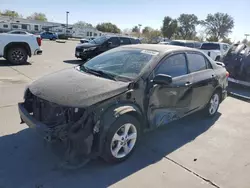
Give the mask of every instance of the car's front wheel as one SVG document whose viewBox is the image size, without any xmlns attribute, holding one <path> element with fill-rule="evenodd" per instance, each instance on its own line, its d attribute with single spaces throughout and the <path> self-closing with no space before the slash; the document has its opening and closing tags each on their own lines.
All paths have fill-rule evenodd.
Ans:
<svg viewBox="0 0 250 188">
<path fill-rule="evenodd" d="M 217 112 L 220 104 L 220 94 L 218 90 L 216 91 L 215 91 L 211 97 L 209 102 L 204 110 L 205 115 L 210 117 L 214 116 Z"/>
<path fill-rule="evenodd" d="M 121 162 L 127 159 L 132 153 L 135 149 L 139 138 L 140 132 L 140 124 L 136 118 L 132 116 L 128 115 L 123 115 L 117 119 L 111 126 L 109 131 L 107 135 L 106 144 L 105 142 L 104 152 L 102 156 L 106 162 L 113 163 Z"/>
</svg>

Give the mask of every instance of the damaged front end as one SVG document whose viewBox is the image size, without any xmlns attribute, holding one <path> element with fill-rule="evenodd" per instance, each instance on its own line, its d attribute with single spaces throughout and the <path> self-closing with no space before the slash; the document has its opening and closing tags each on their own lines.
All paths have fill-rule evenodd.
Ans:
<svg viewBox="0 0 250 188">
<path fill-rule="evenodd" d="M 70 166 L 78 166 L 84 163 L 91 158 L 92 153 L 95 143 L 95 139 L 98 135 L 99 129 L 99 121 L 100 120 L 96 119 L 95 113 L 91 107 L 83 109 L 81 108 L 66 107 L 55 104 L 40 98 L 34 95 L 27 89 L 25 93 L 25 100 L 23 103 L 19 103 L 19 111 L 21 118 L 22 122 L 25 122 L 30 128 L 34 128 L 47 142 L 54 142 L 59 141 L 63 143 L 66 147 L 64 159 L 66 164 Z"/>
</svg>

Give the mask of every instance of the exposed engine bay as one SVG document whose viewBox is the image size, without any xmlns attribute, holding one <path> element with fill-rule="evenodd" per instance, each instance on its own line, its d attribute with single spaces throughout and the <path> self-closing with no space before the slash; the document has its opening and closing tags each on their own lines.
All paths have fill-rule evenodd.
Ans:
<svg viewBox="0 0 250 188">
<path fill-rule="evenodd" d="M 99 121 L 95 120 L 95 116 L 94 111 L 89 108 L 84 109 L 78 108 L 64 107 L 50 102 L 40 98 L 34 95 L 29 91 L 27 91 L 25 97 L 25 102 L 23 103 L 23 107 L 29 114 L 33 118 L 38 122 L 36 129 L 43 137 L 47 142 L 61 142 L 66 147 L 64 163 L 71 167 L 80 165 L 85 162 L 84 159 L 87 159 L 91 153 L 92 149 L 94 146 L 94 137 L 98 135 L 99 129 Z"/>
</svg>

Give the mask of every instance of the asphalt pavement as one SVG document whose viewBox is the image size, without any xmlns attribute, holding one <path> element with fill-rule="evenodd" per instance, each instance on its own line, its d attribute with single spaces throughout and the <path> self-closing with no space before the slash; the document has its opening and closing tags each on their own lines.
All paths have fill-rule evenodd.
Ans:
<svg viewBox="0 0 250 188">
<path fill-rule="evenodd" d="M 32 57 L 27 65 L 11 66 L 4 59 L 0 59 L 0 174 L 0 188 L 38 188 L 99 187 L 122 187 L 175 188 L 183 187 L 188 188 L 236 188 L 250 188 L 250 182 L 250 124 L 250 104 L 241 100 L 229 97 L 221 104 L 218 114 L 213 119 L 204 119 L 198 113 L 144 135 L 137 149 L 128 161 L 117 165 L 110 165 L 100 160 L 93 161 L 83 168 L 76 170 L 63 170 L 58 167 L 59 158 L 54 153 L 52 148 L 45 145 L 42 139 L 32 130 L 27 128 L 26 124 L 21 124 L 17 109 L 17 103 L 22 100 L 24 88 L 34 80 L 49 73 L 74 66 L 82 62 L 75 59 L 74 54 L 75 41 L 68 41 L 64 43 L 58 43 L 51 41 L 43 41 L 43 55 Z"/>
</svg>

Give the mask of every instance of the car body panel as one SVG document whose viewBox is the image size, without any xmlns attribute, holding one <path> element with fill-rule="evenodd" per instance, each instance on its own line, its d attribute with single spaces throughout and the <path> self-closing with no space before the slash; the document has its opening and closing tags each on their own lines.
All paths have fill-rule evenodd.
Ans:
<svg viewBox="0 0 250 188">
<path fill-rule="evenodd" d="M 42 52 L 42 50 L 40 46 L 38 45 L 37 38 L 41 38 L 40 37 L 39 35 L 27 34 L 23 35 L 19 34 L 15 34 L 1 33 L 0 36 L 0 57 L 3 57 L 4 55 L 5 50 L 7 46 L 16 43 L 14 44 L 19 44 L 24 43 L 28 45 L 30 49 L 30 53 L 32 57 L 32 55 L 37 55 L 37 51 Z"/>
<path fill-rule="evenodd" d="M 149 65 L 144 67 L 142 73 L 135 79 L 127 82 L 117 81 L 82 72 L 75 68 L 67 69 L 57 72 L 41 78 L 35 81 L 30 85 L 25 93 L 25 102 L 19 105 L 19 112 L 22 120 L 31 126 L 36 126 L 38 120 L 49 127 L 44 137 L 52 139 L 60 139 L 64 141 L 70 141 L 73 146 L 72 150 L 80 155 L 84 152 L 85 157 L 90 158 L 94 155 L 98 156 L 102 153 L 107 134 L 110 127 L 121 115 L 128 114 L 134 116 L 141 124 L 141 132 L 153 129 L 190 114 L 198 110 L 208 102 L 210 96 L 218 87 L 222 93 L 222 100 L 226 96 L 224 92 L 227 86 L 226 70 L 223 66 L 217 65 L 211 58 L 211 65 L 213 69 L 191 74 L 187 74 L 173 78 L 172 83 L 163 85 L 152 82 L 155 75 L 155 69 L 162 61 L 175 53 L 185 54 L 187 52 L 192 52 L 203 53 L 198 50 L 188 48 L 169 45 L 133 45 L 120 47 L 105 53 L 105 55 L 118 50 L 129 49 L 151 50 L 151 52 L 158 51 L 157 55 Z M 35 121 L 29 116 L 38 117 Z M 211 74 L 215 74 L 214 78 L 210 78 Z M 46 116 L 42 115 L 45 110 Z M 75 149 L 74 146 L 80 146 Z"/>
<path fill-rule="evenodd" d="M 50 40 L 54 39 L 58 39 L 58 35 L 56 33 L 48 32 L 42 32 L 40 35 L 42 39 L 50 39 Z"/>
<path fill-rule="evenodd" d="M 38 97 L 56 104 L 64 106 L 77 107 L 85 107 L 90 106 L 96 103 L 109 98 L 113 97 L 126 91 L 129 83 L 120 82 L 107 79 L 88 74 L 75 69 L 69 68 L 46 76 L 39 79 L 33 82 L 29 87 L 31 92 Z"/>
</svg>

